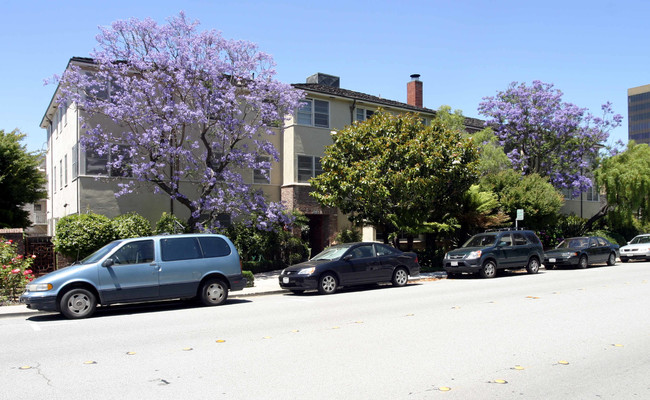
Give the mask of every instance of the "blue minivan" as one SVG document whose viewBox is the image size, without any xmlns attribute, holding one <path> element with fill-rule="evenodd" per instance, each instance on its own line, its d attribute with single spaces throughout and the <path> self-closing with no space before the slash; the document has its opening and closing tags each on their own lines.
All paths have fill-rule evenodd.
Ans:
<svg viewBox="0 0 650 400">
<path fill-rule="evenodd" d="M 243 277 L 239 254 L 230 240 L 225 236 L 213 234 L 183 234 L 133 238 L 113 241 L 74 265 L 49 273 L 30 282 L 19 301 L 29 308 L 46 311 L 58 311 L 68 318 L 83 318 L 91 316 L 98 305 L 103 306 L 118 303 L 141 302 L 155 300 L 181 298 L 198 298 L 204 304 L 210 306 L 224 304 L 230 291 L 243 290 L 247 280 Z"/>
</svg>

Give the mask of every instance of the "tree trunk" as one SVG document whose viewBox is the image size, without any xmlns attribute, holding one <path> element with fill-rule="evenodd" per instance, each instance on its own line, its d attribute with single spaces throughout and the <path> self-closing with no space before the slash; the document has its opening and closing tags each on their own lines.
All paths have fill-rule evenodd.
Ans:
<svg viewBox="0 0 650 400">
<path fill-rule="evenodd" d="M 607 215 L 607 213 L 609 210 L 609 204 L 606 203 L 599 211 L 586 222 L 584 229 L 585 232 L 589 232 L 592 228 L 595 223 L 596 222 L 602 218 Z"/>
</svg>

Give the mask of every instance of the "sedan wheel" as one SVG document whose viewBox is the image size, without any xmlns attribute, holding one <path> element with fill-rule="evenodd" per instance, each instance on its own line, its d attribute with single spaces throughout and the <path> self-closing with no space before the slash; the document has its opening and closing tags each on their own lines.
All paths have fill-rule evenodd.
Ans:
<svg viewBox="0 0 650 400">
<path fill-rule="evenodd" d="M 401 287 L 406 285 L 408 281 L 408 274 L 405 268 L 399 268 L 397 269 L 396 269 L 393 275 L 392 282 L 393 286 Z"/>
<path fill-rule="evenodd" d="M 615 253 L 611 253 L 607 261 L 607 265 L 610 266 L 612 266 L 616 264 L 616 257 Z"/>
<path fill-rule="evenodd" d="M 96 297 L 89 291 L 84 289 L 78 288 L 76 289 L 72 289 L 65 293 L 61 299 L 60 304 L 60 312 L 66 317 L 72 319 L 76 319 L 88 317 L 94 313 L 96 306 Z"/>
<path fill-rule="evenodd" d="M 496 275 L 497 268 L 495 263 L 492 261 L 487 261 L 483 266 L 480 271 L 479 273 L 482 278 L 494 278 Z"/>
<path fill-rule="evenodd" d="M 329 273 L 323 275 L 319 280 L 318 290 L 320 294 L 331 294 L 335 293 L 338 284 L 336 277 Z"/>
<path fill-rule="evenodd" d="M 582 255 L 579 260 L 579 264 L 578 264 L 581 269 L 586 269 L 588 266 L 588 260 L 586 255 Z"/>
</svg>

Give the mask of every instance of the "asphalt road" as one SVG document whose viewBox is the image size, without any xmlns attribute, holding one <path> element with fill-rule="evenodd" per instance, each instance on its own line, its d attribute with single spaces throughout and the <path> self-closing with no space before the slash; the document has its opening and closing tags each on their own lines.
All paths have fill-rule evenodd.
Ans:
<svg viewBox="0 0 650 400">
<path fill-rule="evenodd" d="M 109 308 L 86 320 L 68 321 L 54 314 L 0 319 L 0 399 L 18 399 L 362 399 L 650 399 L 650 263 L 641 262 L 578 270 L 541 271 L 539 275 L 509 274 L 490 280 L 465 278 L 413 284 L 403 288 L 385 286 L 348 290 L 331 296 L 278 294 L 231 301 L 213 309 L 176 302 L 154 305 Z"/>
</svg>

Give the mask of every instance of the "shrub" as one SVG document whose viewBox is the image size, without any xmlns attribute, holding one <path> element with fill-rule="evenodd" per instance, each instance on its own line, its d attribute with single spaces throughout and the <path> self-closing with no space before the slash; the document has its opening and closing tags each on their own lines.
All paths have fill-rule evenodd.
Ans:
<svg viewBox="0 0 650 400">
<path fill-rule="evenodd" d="M 88 212 L 87 214 L 78 214 L 66 216 L 60 219 L 56 226 L 56 234 L 53 240 L 55 246 L 55 250 L 65 256 L 76 260 L 80 260 L 116 238 L 115 232 L 111 220 L 105 216 Z"/>
<path fill-rule="evenodd" d="M 163 212 L 159 220 L 156 225 L 154 232 L 156 235 L 165 234 L 173 234 L 187 232 L 188 229 L 184 222 L 174 215 Z"/>
<path fill-rule="evenodd" d="M 145 236 L 150 236 L 152 233 L 151 225 L 148 220 L 134 212 L 129 213 L 118 216 L 112 219 L 113 228 L 115 232 L 116 238 L 121 239 L 131 238 Z"/>
<path fill-rule="evenodd" d="M 352 228 L 354 229 L 345 229 L 337 233 L 334 240 L 338 243 L 345 243 L 360 242 L 362 238 L 362 234 L 359 230 Z"/>
<path fill-rule="evenodd" d="M 10 301 L 15 301 L 24 290 L 26 284 L 35 278 L 31 268 L 34 256 L 26 257 L 17 253 L 17 247 L 11 240 L 7 241 L 0 237 L 0 305 Z"/>
<path fill-rule="evenodd" d="M 247 287 L 254 287 L 254 282 L 255 278 L 253 272 L 245 270 L 242 273 L 244 278 L 248 279 L 247 280 L 246 288 Z"/>
</svg>

